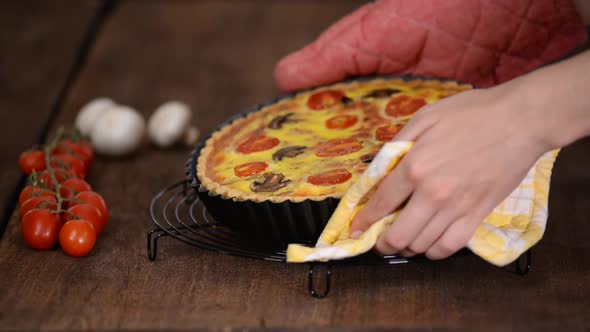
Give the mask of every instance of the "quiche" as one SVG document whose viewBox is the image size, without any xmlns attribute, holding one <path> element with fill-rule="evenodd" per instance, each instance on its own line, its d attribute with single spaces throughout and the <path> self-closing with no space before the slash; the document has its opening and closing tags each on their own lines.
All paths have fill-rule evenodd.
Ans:
<svg viewBox="0 0 590 332">
<path fill-rule="evenodd" d="M 342 197 L 350 186 L 364 171 L 384 142 L 390 141 L 419 109 L 438 100 L 471 88 L 469 84 L 429 79 L 376 78 L 369 80 L 358 80 L 340 83 L 298 93 L 265 106 L 238 119 L 213 133 L 200 151 L 197 163 L 197 174 L 202 186 L 213 194 L 239 201 L 270 202 L 278 203 L 286 201 L 297 202 Z"/>
</svg>

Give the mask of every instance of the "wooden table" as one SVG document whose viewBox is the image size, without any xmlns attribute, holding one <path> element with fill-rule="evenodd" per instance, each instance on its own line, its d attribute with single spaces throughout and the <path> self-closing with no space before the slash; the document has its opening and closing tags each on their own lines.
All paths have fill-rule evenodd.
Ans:
<svg viewBox="0 0 590 332">
<path fill-rule="evenodd" d="M 191 105 L 196 113 L 196 121 L 201 130 L 208 133 L 216 124 L 245 107 L 277 94 L 272 77 L 273 66 L 281 56 L 304 45 L 331 23 L 364 1 L 237 1 L 123 1 L 111 8 L 98 1 L 60 1 L 45 5 L 32 0 L 0 4 L 0 146 L 0 206 L 6 213 L 2 222 L 6 228 L 0 244 L 0 329 L 97 330 L 156 328 L 169 329 L 200 328 L 218 330 L 281 328 L 447 328 L 481 326 L 491 329 L 588 328 L 590 304 L 590 140 L 584 140 L 564 149 L 555 166 L 550 199 L 550 216 L 546 237 L 535 247 L 533 271 L 524 278 L 492 266 L 473 256 L 434 263 L 421 263 L 402 266 L 336 267 L 331 295 L 321 301 L 308 296 L 305 287 L 307 269 L 303 266 L 244 259 L 206 252 L 170 239 L 161 240 L 158 259 L 151 263 L 146 256 L 145 233 L 153 227 L 147 210 L 151 197 L 161 188 L 183 178 L 188 149 L 157 150 L 148 146 L 135 156 L 124 159 L 98 158 L 88 181 L 108 200 L 112 217 L 91 256 L 81 259 L 70 258 L 60 251 L 36 252 L 28 249 L 20 238 L 18 220 L 13 215 L 16 197 L 22 183 L 16 164 L 19 152 L 44 139 L 61 124 L 71 123 L 80 107 L 94 97 L 107 96 L 148 114 L 161 103 L 175 98 Z"/>
</svg>

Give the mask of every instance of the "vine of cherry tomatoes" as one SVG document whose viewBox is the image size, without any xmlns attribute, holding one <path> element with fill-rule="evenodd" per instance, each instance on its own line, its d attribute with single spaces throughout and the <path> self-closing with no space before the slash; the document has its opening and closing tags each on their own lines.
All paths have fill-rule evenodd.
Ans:
<svg viewBox="0 0 590 332">
<path fill-rule="evenodd" d="M 94 247 L 97 237 L 101 232 L 108 220 L 108 210 L 104 200 L 84 179 L 91 168 L 94 156 L 94 149 L 90 143 L 74 131 L 65 134 L 61 130 L 53 142 L 39 149 L 23 152 L 20 156 L 18 164 L 22 172 L 29 175 L 29 183 L 19 194 L 19 217 L 21 221 L 21 233 L 26 244 L 31 248 L 39 250 L 48 250 L 56 247 L 58 242 L 63 251 L 68 255 L 77 257 L 86 256 Z"/>
</svg>

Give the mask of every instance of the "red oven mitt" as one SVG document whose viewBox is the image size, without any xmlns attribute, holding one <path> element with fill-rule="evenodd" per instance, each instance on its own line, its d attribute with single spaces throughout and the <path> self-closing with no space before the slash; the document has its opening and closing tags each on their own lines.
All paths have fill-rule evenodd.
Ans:
<svg viewBox="0 0 590 332">
<path fill-rule="evenodd" d="M 587 35 L 581 20 L 571 0 L 447 0 L 443 1 L 421 0 L 381 0 L 362 7 L 333 25 L 314 42 L 301 50 L 286 57 L 277 66 L 275 76 L 280 88 L 284 90 L 294 90 L 341 80 L 349 76 L 376 74 L 413 74 L 456 79 L 483 87 L 494 85 L 528 72 L 564 55 L 585 41 Z"/>
</svg>

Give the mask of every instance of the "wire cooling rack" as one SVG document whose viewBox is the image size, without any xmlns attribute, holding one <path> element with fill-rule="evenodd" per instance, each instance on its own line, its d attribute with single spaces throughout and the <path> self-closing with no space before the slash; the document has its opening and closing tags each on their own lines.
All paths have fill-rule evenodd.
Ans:
<svg viewBox="0 0 590 332">
<path fill-rule="evenodd" d="M 209 214 L 189 182 L 185 180 L 178 182 L 163 189 L 155 195 L 150 204 L 150 215 L 156 228 L 147 232 L 147 257 L 152 261 L 156 260 L 158 252 L 158 240 L 163 237 L 170 237 L 187 244 L 206 250 L 222 254 L 282 263 L 286 263 L 286 254 L 284 249 L 265 246 L 240 232 L 214 220 Z M 366 254 L 358 257 L 346 260 L 328 263 L 316 263 L 308 264 L 307 283 L 307 289 L 310 295 L 316 298 L 323 298 L 330 292 L 332 269 L 333 265 L 394 265 L 427 260 L 419 256 L 411 258 Z M 528 251 L 515 262 L 515 272 L 520 275 L 526 275 L 531 269 L 531 252 Z M 470 255 L 468 250 L 459 251 L 455 256 Z"/>
</svg>

